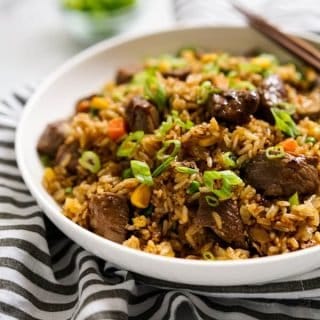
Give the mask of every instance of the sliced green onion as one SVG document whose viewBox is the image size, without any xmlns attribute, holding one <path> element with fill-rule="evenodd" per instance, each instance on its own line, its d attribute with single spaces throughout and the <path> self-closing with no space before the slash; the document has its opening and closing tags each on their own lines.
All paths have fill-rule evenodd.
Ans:
<svg viewBox="0 0 320 320">
<path fill-rule="evenodd" d="M 217 197 L 215 196 L 208 195 L 206 196 L 205 197 L 205 198 L 209 206 L 215 207 L 219 205 L 219 201 Z"/>
<path fill-rule="evenodd" d="M 72 187 L 68 187 L 66 188 L 65 189 L 65 194 L 72 194 L 73 190 L 73 188 Z"/>
<path fill-rule="evenodd" d="M 177 169 L 175 170 L 181 173 L 187 174 L 191 174 L 198 173 L 199 171 L 199 169 L 190 168 L 185 166 L 178 166 L 174 169 Z"/>
<path fill-rule="evenodd" d="M 211 192 L 217 196 L 219 200 L 225 200 L 231 198 L 232 195 L 233 187 L 243 184 L 243 182 L 241 178 L 237 176 L 234 172 L 230 170 L 226 170 L 222 171 L 210 170 L 212 171 L 205 171 L 203 177 L 205 186 L 208 187 Z M 220 188 L 216 188 L 217 183 L 222 186 Z"/>
<path fill-rule="evenodd" d="M 182 68 L 186 66 L 187 65 L 187 61 L 184 58 L 166 54 L 167 55 L 162 55 L 161 58 L 162 61 L 170 65 L 171 68 L 176 69 Z"/>
<path fill-rule="evenodd" d="M 260 66 L 253 63 L 247 62 L 243 62 L 245 63 L 241 63 L 238 65 L 240 73 L 258 73 L 262 72 L 263 69 Z"/>
<path fill-rule="evenodd" d="M 285 152 L 283 146 L 274 146 L 266 149 L 265 153 L 267 158 L 270 159 L 274 159 L 283 158 L 285 156 Z"/>
<path fill-rule="evenodd" d="M 275 127 L 283 133 L 287 135 L 287 136 L 294 137 L 298 136 L 300 133 L 296 126 L 295 122 L 293 120 L 288 112 L 277 108 L 271 108 L 271 111 L 275 121 Z"/>
<path fill-rule="evenodd" d="M 91 107 L 89 110 L 89 114 L 93 117 L 97 117 L 99 114 L 99 109 Z"/>
<path fill-rule="evenodd" d="M 173 122 L 180 126 L 180 127 L 188 130 L 192 128 L 194 125 L 194 123 L 190 120 L 188 120 L 184 122 L 179 116 L 178 112 L 175 110 L 173 111 L 172 112 L 172 116 Z"/>
<path fill-rule="evenodd" d="M 173 160 L 174 160 L 174 157 L 167 157 L 165 161 L 156 168 L 152 174 L 152 177 L 156 177 L 158 176 L 168 168 Z"/>
<path fill-rule="evenodd" d="M 122 173 L 122 178 L 125 179 L 131 178 L 133 177 L 133 173 L 131 168 L 129 168 L 125 169 Z"/>
<path fill-rule="evenodd" d="M 131 81 L 131 84 L 141 86 L 143 87 L 145 84 L 146 80 L 148 76 L 148 72 L 146 71 L 143 71 L 136 73 L 133 77 Z"/>
<path fill-rule="evenodd" d="M 192 181 L 189 186 L 186 192 L 188 193 L 186 194 L 193 194 L 199 191 L 200 183 L 197 181 Z"/>
<path fill-rule="evenodd" d="M 298 205 L 300 204 L 299 197 L 298 193 L 296 191 L 289 199 L 290 206 Z"/>
<path fill-rule="evenodd" d="M 144 162 L 136 160 L 131 160 L 130 163 L 133 175 L 134 175 L 134 177 L 138 179 L 142 184 L 151 185 L 153 184 L 153 181 L 149 166 Z"/>
<path fill-rule="evenodd" d="M 256 88 L 251 82 L 247 81 L 235 81 L 232 79 L 231 79 L 229 84 L 230 88 L 241 90 L 243 89 L 247 89 L 251 91 L 257 90 L 256 89 Z"/>
<path fill-rule="evenodd" d="M 154 207 L 151 203 L 148 207 L 142 210 L 141 209 L 141 214 L 147 217 L 152 215 L 154 208 Z"/>
<path fill-rule="evenodd" d="M 163 143 L 163 147 L 157 152 L 156 156 L 158 160 L 162 160 L 167 158 L 170 157 L 175 157 L 179 152 L 181 148 L 181 142 L 178 140 L 168 140 Z M 169 147 L 173 146 L 173 149 L 170 155 L 165 153 L 171 148 Z"/>
<path fill-rule="evenodd" d="M 222 159 L 223 163 L 226 168 L 232 168 L 236 167 L 236 160 L 235 162 L 236 158 L 235 155 L 231 152 L 226 152 L 222 154 Z"/>
<path fill-rule="evenodd" d="M 219 65 L 221 67 L 225 67 L 225 64 L 227 64 L 229 59 L 230 59 L 230 55 L 226 53 L 221 53 L 223 54 L 218 55 L 216 62 L 218 66 Z"/>
<path fill-rule="evenodd" d="M 166 121 L 163 121 L 161 125 L 156 131 L 156 135 L 161 137 L 166 135 L 169 130 L 176 124 L 183 128 L 187 130 L 191 129 L 194 125 L 194 123 L 190 120 L 188 120 L 184 122 L 179 116 L 178 112 L 174 110 L 173 112 L 172 110 L 172 114 L 168 115 Z"/>
<path fill-rule="evenodd" d="M 114 91 L 112 94 L 112 99 L 116 102 L 122 102 L 125 98 L 125 96 L 123 92 L 121 92 L 118 90 L 119 91 Z"/>
<path fill-rule="evenodd" d="M 233 70 L 232 70 L 228 72 L 227 76 L 230 80 L 230 78 L 234 78 L 234 77 L 238 76 L 238 75 L 237 71 Z"/>
<path fill-rule="evenodd" d="M 160 80 L 157 76 L 154 70 L 150 70 L 147 75 L 144 86 L 144 92 L 145 96 L 156 104 L 159 110 L 163 110 L 166 105 L 167 99 L 166 90 L 164 86 Z"/>
<path fill-rule="evenodd" d="M 215 260 L 215 258 L 213 254 L 209 251 L 204 251 L 202 254 L 203 259 L 206 260 Z"/>
<path fill-rule="evenodd" d="M 293 104 L 285 102 L 281 102 L 277 104 L 276 107 L 289 113 L 290 115 L 294 114 L 296 110 L 296 106 Z"/>
<path fill-rule="evenodd" d="M 210 95 L 213 91 L 213 87 L 211 82 L 209 81 L 205 81 L 199 86 L 197 96 L 197 103 L 199 104 L 203 104 L 208 100 Z"/>
<path fill-rule="evenodd" d="M 50 157 L 47 155 L 41 155 L 40 158 L 40 160 L 43 166 L 45 167 L 49 167 L 50 165 Z"/>
<path fill-rule="evenodd" d="M 173 127 L 174 123 L 173 119 L 171 115 L 168 115 L 166 121 L 163 121 L 160 126 L 156 131 L 156 135 L 161 137 L 166 135 L 169 130 Z"/>
<path fill-rule="evenodd" d="M 318 140 L 314 137 L 310 136 L 306 138 L 305 142 L 308 143 L 315 144 L 317 141 Z"/>
<path fill-rule="evenodd" d="M 131 157 L 135 150 L 138 144 L 142 139 L 144 135 L 144 132 L 142 131 L 137 131 L 130 133 L 125 139 L 120 146 L 117 151 L 117 156 L 120 157 Z"/>
<path fill-rule="evenodd" d="M 210 63 L 205 64 L 203 67 L 202 71 L 205 73 L 209 73 L 215 75 L 219 73 L 220 72 L 220 68 L 217 64 L 213 62 L 208 62 Z"/>
<path fill-rule="evenodd" d="M 84 151 L 81 156 L 79 160 L 78 160 L 80 165 L 84 168 L 88 170 L 92 173 L 96 173 L 100 170 L 101 166 L 100 159 L 98 155 L 94 152 L 92 151 Z"/>
</svg>

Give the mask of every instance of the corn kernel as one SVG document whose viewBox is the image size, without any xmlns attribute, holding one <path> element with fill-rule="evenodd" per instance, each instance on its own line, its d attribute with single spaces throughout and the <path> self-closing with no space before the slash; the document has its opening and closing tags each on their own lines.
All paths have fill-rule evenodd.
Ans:
<svg viewBox="0 0 320 320">
<path fill-rule="evenodd" d="M 136 206 L 135 207 L 143 209 L 143 208 L 147 208 L 149 204 L 151 196 L 151 190 L 149 186 L 142 184 L 140 184 L 132 193 L 130 198 L 132 205 Z"/>
<path fill-rule="evenodd" d="M 99 97 L 94 97 L 91 101 L 91 105 L 93 108 L 100 109 L 105 109 L 109 107 L 109 103 L 108 102 L 105 98 Z"/>
<path fill-rule="evenodd" d="M 252 63 L 264 69 L 266 69 L 270 67 L 271 67 L 272 63 L 272 62 L 269 58 L 265 57 L 256 57 L 252 59 Z"/>
<path fill-rule="evenodd" d="M 44 172 L 44 176 L 47 181 L 51 181 L 54 180 L 55 176 L 55 173 L 53 169 L 51 168 L 45 168 Z"/>
</svg>

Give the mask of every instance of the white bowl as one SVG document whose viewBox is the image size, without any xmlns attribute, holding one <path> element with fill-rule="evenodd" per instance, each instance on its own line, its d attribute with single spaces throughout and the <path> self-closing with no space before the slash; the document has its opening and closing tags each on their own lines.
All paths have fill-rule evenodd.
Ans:
<svg viewBox="0 0 320 320">
<path fill-rule="evenodd" d="M 310 248 L 291 253 L 275 256 L 233 261 L 200 261 L 163 257 L 131 249 L 105 239 L 77 225 L 63 215 L 59 207 L 45 190 L 41 184 L 43 170 L 36 152 L 36 145 L 40 134 L 47 124 L 57 119 L 65 118 L 73 113 L 75 100 L 99 89 L 107 80 L 112 79 L 117 68 L 140 60 L 146 57 L 163 53 L 174 52 L 184 46 L 197 46 L 225 50 L 231 52 L 243 53 L 253 48 L 260 48 L 276 54 L 285 60 L 289 58 L 280 49 L 252 30 L 245 28 L 218 28 L 207 26 L 204 27 L 179 28 L 136 37 L 119 38 L 103 42 L 85 51 L 69 61 L 43 83 L 26 107 L 19 125 L 16 137 L 16 151 L 18 164 L 24 179 L 32 194 L 51 221 L 69 237 L 86 249 L 98 256 L 131 271 L 154 278 L 185 284 L 210 286 L 215 285 L 236 285 L 261 283 L 295 275 L 314 269 L 320 264 L 320 246 Z"/>
</svg>

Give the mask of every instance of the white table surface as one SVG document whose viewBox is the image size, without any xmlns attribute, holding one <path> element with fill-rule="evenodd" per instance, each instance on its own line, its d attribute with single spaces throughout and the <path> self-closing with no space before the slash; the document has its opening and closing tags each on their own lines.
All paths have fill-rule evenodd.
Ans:
<svg viewBox="0 0 320 320">
<path fill-rule="evenodd" d="M 40 81 L 57 67 L 69 58 L 85 48 L 85 46 L 78 43 L 67 34 L 61 15 L 58 8 L 58 0 L 0 0 L 0 84 L 0 97 L 5 95 L 16 88 L 27 83 Z M 174 22 L 173 10 L 171 0 L 142 0 L 143 6 L 137 19 L 133 22 L 132 27 L 126 32 L 135 34 L 154 29 L 158 29 L 172 25 Z"/>
</svg>

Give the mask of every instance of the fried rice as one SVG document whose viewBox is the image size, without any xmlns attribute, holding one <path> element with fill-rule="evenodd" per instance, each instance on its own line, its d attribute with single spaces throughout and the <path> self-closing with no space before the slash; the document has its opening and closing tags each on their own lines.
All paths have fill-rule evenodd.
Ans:
<svg viewBox="0 0 320 320">
<path fill-rule="evenodd" d="M 115 80 L 107 83 L 102 90 L 77 102 L 75 113 L 65 121 L 67 128 L 54 151 L 41 147 L 45 134 L 40 138 L 38 149 L 44 164 L 43 185 L 61 207 L 64 215 L 76 223 L 100 235 L 134 249 L 170 257 L 212 260 L 241 259 L 281 254 L 320 244 L 319 220 L 320 198 L 318 190 L 320 163 L 320 93 L 316 73 L 311 69 L 288 63 L 282 64 L 273 55 L 261 53 L 245 56 L 236 56 L 223 52 L 205 52 L 186 48 L 177 54 L 150 58 L 130 70 L 119 70 Z M 256 182 L 257 176 L 250 177 L 249 163 L 252 167 L 259 157 L 269 163 L 284 161 L 286 156 L 295 157 L 312 164 L 317 173 L 310 190 L 304 190 L 304 181 L 297 190 L 291 185 L 276 192 Z M 96 208 L 93 202 L 107 194 L 116 196 L 123 200 L 127 216 L 123 221 L 120 240 L 114 240 L 102 229 L 105 217 L 96 217 L 107 213 L 107 208 Z M 220 210 L 226 202 L 233 205 L 232 212 Z M 266 82 L 273 77 L 280 83 L 267 87 Z M 244 109 L 234 115 L 233 103 Z M 249 113 L 252 98 L 256 109 Z M 138 139 L 131 138 L 137 132 L 141 133 Z M 101 227 L 91 220 L 101 221 Z M 274 179 L 283 179 L 275 174 Z M 112 219 L 117 225 L 117 216 Z M 146 108 L 150 114 L 143 113 Z M 260 174 L 268 176 L 267 171 Z"/>
</svg>

